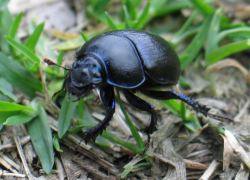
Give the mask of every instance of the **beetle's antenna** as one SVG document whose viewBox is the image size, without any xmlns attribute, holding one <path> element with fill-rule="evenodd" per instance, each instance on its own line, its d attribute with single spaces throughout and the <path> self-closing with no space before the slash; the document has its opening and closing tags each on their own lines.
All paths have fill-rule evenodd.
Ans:
<svg viewBox="0 0 250 180">
<path fill-rule="evenodd" d="M 62 68 L 66 70 L 71 70 L 71 68 L 65 67 L 55 63 L 49 59 L 45 58 L 44 61 L 46 63 L 49 65 L 54 65 Z"/>
</svg>

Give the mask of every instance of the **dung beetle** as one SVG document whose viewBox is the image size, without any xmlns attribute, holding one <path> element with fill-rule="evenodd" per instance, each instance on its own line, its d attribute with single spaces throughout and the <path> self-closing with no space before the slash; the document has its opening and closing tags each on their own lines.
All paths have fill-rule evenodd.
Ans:
<svg viewBox="0 0 250 180">
<path fill-rule="evenodd" d="M 156 113 L 153 105 L 138 97 L 133 93 L 137 91 L 151 98 L 161 100 L 178 99 L 183 101 L 205 116 L 210 116 L 221 120 L 220 116 L 207 113 L 211 109 L 187 96 L 179 94 L 175 91 L 157 91 L 153 89 L 170 86 L 177 84 L 181 73 L 180 62 L 177 54 L 168 42 L 161 37 L 150 32 L 135 30 L 119 30 L 117 31 L 110 31 L 92 38 L 82 46 L 76 50 L 75 55 L 76 61 L 72 64 L 71 68 L 64 68 L 69 71 L 65 78 L 63 86 L 59 92 L 65 89 L 70 94 L 74 95 L 79 99 L 87 95 L 92 89 L 97 88 L 100 90 L 100 97 L 107 111 L 107 114 L 103 121 L 94 127 L 89 129 L 85 132 L 84 138 L 86 144 L 91 138 L 94 142 L 96 137 L 106 129 L 115 111 L 115 100 L 114 87 L 121 89 L 128 102 L 138 109 L 151 113 L 151 120 L 150 124 L 145 130 L 148 136 L 156 130 L 157 120 Z M 51 65 L 56 65 L 48 60 L 44 60 Z"/>
</svg>

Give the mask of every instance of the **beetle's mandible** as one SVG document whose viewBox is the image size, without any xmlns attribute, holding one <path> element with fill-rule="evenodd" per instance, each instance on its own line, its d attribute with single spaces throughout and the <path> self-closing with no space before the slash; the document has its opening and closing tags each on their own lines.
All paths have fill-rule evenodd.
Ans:
<svg viewBox="0 0 250 180">
<path fill-rule="evenodd" d="M 84 137 L 86 144 L 91 138 L 94 142 L 96 137 L 106 129 L 115 111 L 115 100 L 114 87 L 120 88 L 128 102 L 140 110 L 149 112 L 151 115 L 151 120 L 150 125 L 144 130 L 148 135 L 153 133 L 157 128 L 157 120 L 154 106 L 133 94 L 134 92 L 139 91 L 143 94 L 152 98 L 161 100 L 178 99 L 183 101 L 205 116 L 209 115 L 214 118 L 221 119 L 221 116 L 212 115 L 207 112 L 211 109 L 186 96 L 173 91 L 155 91 L 154 89 L 177 84 L 180 76 L 180 62 L 177 54 L 168 42 L 159 36 L 145 31 L 131 30 L 120 30 L 118 31 L 111 31 L 95 37 L 91 39 L 78 49 L 75 54 L 76 61 L 72 65 L 72 67 L 67 69 L 69 71 L 65 78 L 62 90 L 65 88 L 68 93 L 74 95 L 79 99 L 88 94 L 94 88 L 99 88 L 100 92 L 100 97 L 107 110 L 107 114 L 103 121 L 94 127 L 89 129 L 85 133 Z"/>
</svg>

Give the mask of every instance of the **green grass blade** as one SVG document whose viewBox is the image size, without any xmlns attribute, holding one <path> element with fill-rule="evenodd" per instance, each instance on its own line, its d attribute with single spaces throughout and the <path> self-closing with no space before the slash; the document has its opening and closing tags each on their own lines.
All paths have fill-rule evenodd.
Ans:
<svg viewBox="0 0 250 180">
<path fill-rule="evenodd" d="M 97 0 L 94 6 L 93 7 L 94 11 L 97 11 L 95 12 L 100 11 L 106 6 L 107 6 L 107 4 L 111 1 L 109 0 Z"/>
<path fill-rule="evenodd" d="M 208 66 L 215 63 L 224 58 L 232 54 L 243 51 L 250 48 L 250 39 L 249 39 L 238 42 L 232 43 L 225 45 L 214 51 L 210 54 L 207 57 L 207 66 Z"/>
<path fill-rule="evenodd" d="M 200 13 L 201 11 L 201 14 L 205 17 L 210 15 L 214 12 L 213 8 L 202 0 L 190 0 L 190 2 L 194 5 L 195 9 L 197 9 Z"/>
<path fill-rule="evenodd" d="M 137 7 L 142 1 L 143 0 L 133 0 L 134 6 Z"/>
<path fill-rule="evenodd" d="M 179 37 L 181 37 L 188 29 L 191 25 L 193 21 L 198 14 L 197 10 L 196 12 L 195 10 L 188 18 L 184 24 L 185 25 L 182 25 L 181 29 L 176 33 L 175 34 L 173 39 L 172 40 L 173 43 L 175 43 Z"/>
<path fill-rule="evenodd" d="M 152 11 L 156 11 L 160 9 L 167 4 L 170 4 L 165 2 L 167 1 L 161 0 L 151 0 L 151 8 L 150 6 L 151 10 Z"/>
<path fill-rule="evenodd" d="M 0 74 L 10 83 L 14 86 L 21 90 L 24 93 L 30 97 L 33 98 L 36 96 L 35 92 L 38 91 L 42 92 L 43 90 L 42 86 L 40 81 L 33 76 L 25 69 L 20 65 L 14 61 L 9 59 L 3 54 L 0 51 Z"/>
<path fill-rule="evenodd" d="M 13 101 L 16 101 L 17 99 L 16 95 L 13 93 L 12 94 L 13 90 L 12 85 L 6 80 L 2 77 L 0 77 L 0 91 L 3 95 L 7 97 Z"/>
<path fill-rule="evenodd" d="M 31 138 L 32 143 L 35 150 L 38 155 L 41 162 L 43 169 L 48 175 L 51 171 L 54 164 L 54 155 L 53 146 L 52 133 L 49 124 L 47 116 L 45 111 L 41 105 L 37 105 L 37 110 L 38 116 L 28 123 L 27 124 L 29 134 Z"/>
<path fill-rule="evenodd" d="M 132 170 L 133 169 L 133 165 L 131 164 L 129 164 L 125 169 L 122 174 L 121 177 L 121 178 L 125 178 Z"/>
<path fill-rule="evenodd" d="M 23 15 L 23 12 L 22 12 L 18 14 L 13 22 L 11 26 L 11 28 L 9 32 L 9 37 L 13 38 L 14 39 L 20 23 L 22 19 Z"/>
<path fill-rule="evenodd" d="M 59 138 L 62 138 L 67 131 L 75 110 L 77 103 L 71 101 L 75 100 L 75 97 L 72 96 L 71 95 L 69 100 L 67 94 L 64 98 L 61 109 L 58 120 L 58 134 Z"/>
<path fill-rule="evenodd" d="M 214 14 L 213 15 L 213 16 L 210 27 L 209 28 L 207 41 L 206 46 L 205 56 L 207 57 L 210 53 L 217 49 L 218 45 L 216 39 L 217 39 L 217 35 L 219 31 L 220 26 L 221 14 L 220 16 L 221 10 L 222 9 L 217 9 L 219 10 L 216 10 Z"/>
<path fill-rule="evenodd" d="M 64 152 L 62 151 L 64 150 L 60 149 L 60 145 L 59 140 L 57 135 L 53 137 L 53 145 L 57 152 Z"/>
<path fill-rule="evenodd" d="M 230 29 L 222 31 L 217 35 L 216 39 L 215 39 L 217 44 L 224 38 L 230 36 L 234 36 L 234 34 L 236 38 L 238 34 L 239 35 L 245 34 L 246 36 L 250 36 L 250 28 L 248 27 L 238 27 L 236 28 Z"/>
<path fill-rule="evenodd" d="M 143 10 L 140 16 L 137 21 L 137 22 L 133 27 L 133 29 L 142 29 L 147 21 L 150 7 L 151 5 L 151 1 L 149 1 L 146 6 Z"/>
<path fill-rule="evenodd" d="M 13 103 L 2 101 L 0 101 L 0 112 L 5 112 L 18 111 L 27 110 L 31 111 L 35 112 L 34 111 L 33 109 L 26 106 L 21 105 Z"/>
<path fill-rule="evenodd" d="M 2 53 L 8 54 L 12 53 L 11 49 L 6 40 L 4 37 L 4 36 L 8 35 L 11 28 L 11 25 L 13 21 L 12 18 L 12 16 L 9 10 L 7 5 L 3 3 L 3 6 L 0 6 L 0 48 Z M 1 4 L 1 0 L 0 2 Z"/>
<path fill-rule="evenodd" d="M 110 28 L 113 30 L 119 30 L 119 29 L 116 25 L 115 21 L 111 18 L 107 12 L 105 12 L 105 15 Z"/>
<path fill-rule="evenodd" d="M 64 51 L 62 50 L 60 50 L 57 58 L 57 64 L 61 65 L 63 60 Z M 55 69 L 55 73 L 58 74 L 59 72 L 60 67 L 56 66 Z"/>
<path fill-rule="evenodd" d="M 178 101 L 174 100 L 159 100 L 160 103 L 174 114 L 178 116 L 180 116 L 180 111 L 179 113 L 180 107 L 180 103 Z"/>
<path fill-rule="evenodd" d="M 116 89 L 118 102 L 125 117 L 127 125 L 128 125 L 131 131 L 131 132 L 137 143 L 140 148 L 144 148 L 145 146 L 145 145 L 136 128 L 130 119 L 128 115 L 123 106 L 122 102 L 120 98 L 120 94 L 118 89 Z"/>
<path fill-rule="evenodd" d="M 34 51 L 35 47 L 36 46 L 39 39 L 43 30 L 45 22 L 44 24 L 44 22 L 40 24 L 39 24 L 34 31 L 29 37 L 26 43 L 25 44 L 26 47 L 29 48 L 32 52 Z"/>
<path fill-rule="evenodd" d="M 141 154 L 143 153 L 144 149 L 145 148 L 141 148 L 135 145 L 121 139 L 115 136 L 110 132 L 107 129 L 105 132 L 104 130 L 101 136 L 111 141 L 112 142 L 119 144 L 124 147 L 136 153 Z M 145 155 L 148 156 L 153 156 L 148 152 L 146 152 Z"/>
<path fill-rule="evenodd" d="M 187 58 L 183 59 L 181 62 L 181 66 L 182 70 L 186 68 L 194 59 L 201 49 L 204 43 L 207 38 L 208 32 L 209 26 L 210 28 L 212 16 L 207 16 L 209 17 L 205 18 L 200 28 L 200 29 L 193 40 L 192 41 L 188 47 L 185 53 L 187 56 L 188 54 Z"/>
<path fill-rule="evenodd" d="M 133 21 L 136 20 L 137 16 L 136 18 L 137 12 L 136 7 L 135 7 L 133 2 L 130 0 L 126 0 L 125 5 L 126 8 L 129 16 L 128 15 L 129 19 L 129 20 Z"/>
<path fill-rule="evenodd" d="M 87 110 L 84 105 L 84 102 L 88 99 L 86 96 L 86 99 L 83 99 L 83 98 L 78 101 L 79 102 L 78 104 L 79 112 L 79 116 L 80 126 L 83 126 L 83 124 L 85 128 L 90 128 L 95 126 L 96 125 L 93 118 L 89 112 Z M 110 147 L 110 145 L 108 141 L 104 138 L 102 136 L 98 135 L 96 139 L 95 143 L 103 147 Z M 77 126 L 76 129 L 77 131 Z"/>
<path fill-rule="evenodd" d="M 178 11 L 185 8 L 189 8 L 191 5 L 191 3 L 187 0 L 183 1 L 185 0 L 176 0 L 174 1 L 168 2 L 167 4 L 160 6 L 159 7 L 159 8 L 150 8 L 151 16 L 150 14 L 151 18 L 152 18 L 165 15 L 170 13 Z M 158 0 L 161 1 L 163 0 Z M 152 5 L 150 6 L 152 7 Z"/>
<path fill-rule="evenodd" d="M 2 123 L 5 125 L 10 125 L 8 126 L 13 125 L 20 124 L 29 122 L 30 121 L 36 117 L 37 115 L 37 113 L 30 111 L 26 110 L 22 110 L 20 114 L 9 117 L 6 121 L 7 122 Z"/>
<path fill-rule="evenodd" d="M 130 21 L 129 20 L 129 16 L 126 6 L 123 6 L 124 19 L 125 23 L 125 29 L 131 29 Z"/>
<path fill-rule="evenodd" d="M 81 31 L 80 32 L 82 37 L 85 42 L 87 42 L 89 39 L 86 34 Z"/>
<path fill-rule="evenodd" d="M 27 57 L 30 61 L 30 62 L 35 63 L 35 62 L 40 63 L 40 59 L 28 48 L 20 43 L 16 41 L 12 38 L 5 36 L 7 37 L 5 37 L 9 44 L 10 44 L 17 49 Z"/>
</svg>

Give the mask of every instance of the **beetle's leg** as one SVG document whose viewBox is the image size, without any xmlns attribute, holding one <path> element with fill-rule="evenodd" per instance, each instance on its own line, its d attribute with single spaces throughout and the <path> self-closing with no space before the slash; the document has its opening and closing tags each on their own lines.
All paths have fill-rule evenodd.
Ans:
<svg viewBox="0 0 250 180">
<path fill-rule="evenodd" d="M 148 136 L 153 133 L 157 129 L 156 124 L 157 126 L 157 119 L 155 111 L 153 105 L 143 100 L 136 96 L 128 90 L 124 89 L 123 91 L 124 95 L 128 102 L 134 106 L 135 107 L 143 111 L 147 111 L 147 112 L 151 113 L 151 120 L 150 125 L 143 131 L 148 134 Z"/>
<path fill-rule="evenodd" d="M 149 97 L 160 100 L 178 99 L 181 100 L 192 107 L 197 111 L 201 113 L 205 116 L 207 116 L 210 109 L 205 105 L 201 104 L 190 97 L 186 96 L 182 94 L 179 94 L 175 91 L 161 91 L 145 90 L 141 90 L 141 92 Z"/>
<path fill-rule="evenodd" d="M 84 138 L 86 145 L 91 138 L 94 142 L 95 141 L 97 136 L 101 134 L 105 130 L 109 123 L 112 118 L 115 111 L 115 100 L 114 91 L 112 86 L 109 86 L 100 90 L 100 95 L 103 103 L 107 110 L 107 114 L 105 118 L 99 124 L 94 127 L 89 129 L 85 132 L 84 133 Z"/>
</svg>

